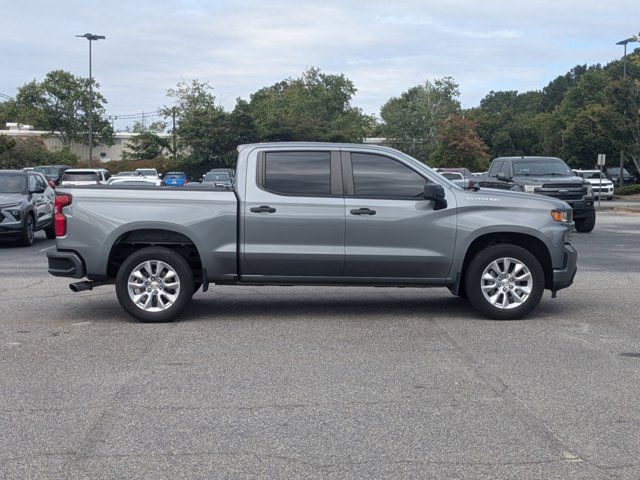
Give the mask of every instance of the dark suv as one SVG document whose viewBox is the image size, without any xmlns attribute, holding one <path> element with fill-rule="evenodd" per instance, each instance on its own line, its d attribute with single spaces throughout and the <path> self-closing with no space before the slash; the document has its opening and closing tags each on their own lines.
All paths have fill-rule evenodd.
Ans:
<svg viewBox="0 0 640 480">
<path fill-rule="evenodd" d="M 30 246 L 33 242 L 36 230 L 44 230 L 48 239 L 55 239 L 55 228 L 53 219 L 55 196 L 53 189 L 49 187 L 46 177 L 41 173 L 34 171 L 19 171 L 5 170 L 0 172 L 0 239 L 12 239 L 24 246 Z"/>
<path fill-rule="evenodd" d="M 576 230 L 580 232 L 591 232 L 595 225 L 596 217 L 592 189 L 591 185 L 582 178 L 575 175 L 569 166 L 561 159 L 554 157 L 502 157 L 494 159 L 487 174 L 477 179 L 474 183 L 480 187 L 505 189 L 524 192 L 540 194 L 553 197 L 564 201 L 572 207 Z"/>
</svg>

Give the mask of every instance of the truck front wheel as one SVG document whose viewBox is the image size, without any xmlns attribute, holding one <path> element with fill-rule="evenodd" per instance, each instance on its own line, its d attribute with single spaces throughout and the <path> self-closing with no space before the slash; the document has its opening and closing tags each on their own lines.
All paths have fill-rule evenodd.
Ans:
<svg viewBox="0 0 640 480">
<path fill-rule="evenodd" d="M 121 265 L 116 278 L 116 292 L 118 300 L 123 309 L 132 316 L 142 322 L 168 322 L 174 320 L 188 305 L 193 294 L 194 282 L 192 270 L 186 260 L 179 254 L 170 249 L 162 247 L 147 247 L 132 253 Z"/>
<path fill-rule="evenodd" d="M 592 210 L 588 216 L 584 218 L 579 219 L 575 219 L 575 223 L 576 231 L 582 233 L 589 233 L 594 229 L 596 221 L 596 215 L 595 210 Z"/>
<path fill-rule="evenodd" d="M 543 293 L 545 280 L 543 270 L 537 258 L 527 250 L 516 245 L 503 243 L 490 246 L 479 252 L 471 261 L 465 274 L 465 289 L 470 304 L 489 318 L 499 320 L 510 320 L 523 318 L 538 305 Z"/>
</svg>

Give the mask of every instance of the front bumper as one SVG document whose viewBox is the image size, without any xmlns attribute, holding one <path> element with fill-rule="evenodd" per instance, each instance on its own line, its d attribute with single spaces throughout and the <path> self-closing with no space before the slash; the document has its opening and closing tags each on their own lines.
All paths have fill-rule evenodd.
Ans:
<svg viewBox="0 0 640 480">
<path fill-rule="evenodd" d="M 574 220 L 583 218 L 587 217 L 593 213 L 594 207 L 594 202 L 592 197 L 586 200 L 566 201 L 570 206 L 573 210 L 573 216 Z"/>
<path fill-rule="evenodd" d="M 552 291 L 554 292 L 568 287 L 572 284 L 577 271 L 577 251 L 571 244 L 564 244 L 564 257 L 565 259 L 563 268 L 553 269 Z"/>
<path fill-rule="evenodd" d="M 83 278 L 85 275 L 85 268 L 83 259 L 76 252 L 70 251 L 65 251 L 56 250 L 47 252 L 48 264 L 48 272 L 53 276 L 77 278 Z"/>
</svg>

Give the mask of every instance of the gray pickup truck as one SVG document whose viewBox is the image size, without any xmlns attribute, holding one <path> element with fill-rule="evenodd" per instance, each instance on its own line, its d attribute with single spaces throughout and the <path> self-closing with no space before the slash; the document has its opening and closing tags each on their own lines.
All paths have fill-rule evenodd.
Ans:
<svg viewBox="0 0 640 480">
<path fill-rule="evenodd" d="M 417 160 L 387 147 L 323 143 L 274 143 L 245 145 L 238 147 L 237 174 L 233 188 L 213 185 L 193 186 L 189 188 L 106 186 L 58 188 L 56 202 L 57 249 L 47 253 L 51 275 L 87 279 L 70 285 L 72 290 L 79 291 L 114 282 L 118 300 L 125 311 L 142 322 L 170 321 L 184 311 L 195 291 L 217 285 L 353 285 L 412 287 L 448 287 L 453 294 L 467 298 L 474 307 L 492 319 L 518 319 L 537 306 L 545 288 L 553 293 L 572 284 L 576 269 L 577 252 L 571 244 L 573 224 L 571 208 L 564 202 L 544 196 L 490 189 L 461 189 Z"/>
</svg>

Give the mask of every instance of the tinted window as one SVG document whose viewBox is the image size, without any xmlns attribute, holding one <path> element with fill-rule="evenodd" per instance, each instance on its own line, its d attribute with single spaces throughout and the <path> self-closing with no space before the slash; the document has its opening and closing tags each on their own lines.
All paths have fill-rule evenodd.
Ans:
<svg viewBox="0 0 640 480">
<path fill-rule="evenodd" d="M 488 176 L 493 177 L 497 176 L 497 173 L 500 172 L 502 167 L 505 162 L 501 161 L 495 161 L 491 166 Z"/>
<path fill-rule="evenodd" d="M 427 181 L 421 176 L 406 166 L 390 158 L 373 154 L 352 153 L 351 156 L 354 180 L 354 188 L 355 196 L 373 198 L 395 198 L 408 199 L 420 197 L 424 190 L 424 186 Z"/>
<path fill-rule="evenodd" d="M 331 191 L 330 173 L 331 169 L 330 152 L 267 152 L 265 158 L 264 187 L 272 192 L 290 195 L 329 195 Z"/>
<path fill-rule="evenodd" d="M 231 176 L 227 173 L 207 173 L 204 178 L 205 183 L 206 182 L 224 182 L 231 183 Z"/>
<path fill-rule="evenodd" d="M 93 172 L 65 172 L 62 177 L 62 181 L 91 181 L 98 182 L 98 174 Z"/>
<path fill-rule="evenodd" d="M 571 170 L 562 160 L 549 158 L 551 159 L 537 160 L 521 160 L 515 161 L 513 166 L 515 176 L 543 176 L 548 175 L 569 176 L 573 176 L 573 172 Z"/>
<path fill-rule="evenodd" d="M 35 190 L 37 185 L 37 180 L 35 175 L 29 175 L 29 189 L 31 192 Z"/>
<path fill-rule="evenodd" d="M 24 175 L 20 174 L 0 174 L 0 193 L 23 193 L 25 189 L 26 185 L 26 179 Z"/>
</svg>

